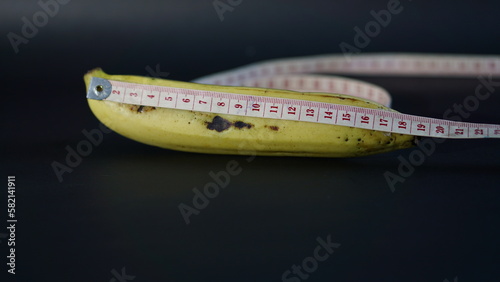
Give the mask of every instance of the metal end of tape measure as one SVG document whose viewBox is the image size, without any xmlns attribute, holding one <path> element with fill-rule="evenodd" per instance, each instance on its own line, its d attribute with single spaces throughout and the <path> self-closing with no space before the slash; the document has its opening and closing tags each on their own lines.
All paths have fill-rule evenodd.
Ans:
<svg viewBox="0 0 500 282">
<path fill-rule="evenodd" d="M 112 85 L 111 84 L 108 80 L 101 78 L 96 77 L 92 77 L 88 91 L 86 97 L 89 99 L 99 100 L 103 100 L 109 97 L 111 93 L 112 89 Z"/>
</svg>

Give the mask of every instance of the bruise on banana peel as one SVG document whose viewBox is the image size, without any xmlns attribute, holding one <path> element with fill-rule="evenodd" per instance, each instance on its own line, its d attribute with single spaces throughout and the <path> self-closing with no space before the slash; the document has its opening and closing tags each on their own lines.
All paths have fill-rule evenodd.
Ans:
<svg viewBox="0 0 500 282">
<path fill-rule="evenodd" d="M 214 130 L 218 132 L 221 132 L 228 129 L 232 126 L 233 126 L 238 129 L 248 128 L 252 128 L 253 125 L 245 122 L 241 121 L 230 122 L 229 120 L 223 118 L 218 115 L 216 115 L 212 120 L 211 122 L 205 122 L 207 125 L 207 129 L 212 130 Z"/>
<path fill-rule="evenodd" d="M 101 122 L 121 135 L 139 142 L 168 149 L 202 153 L 221 154 L 248 154 L 278 156 L 348 157 L 362 156 L 408 148 L 415 145 L 416 136 L 382 132 L 359 128 L 288 120 L 278 120 L 253 117 L 246 117 L 221 114 L 123 104 L 109 101 L 101 101 L 88 99 L 88 103 L 92 111 Z M 371 101 L 345 95 L 325 93 L 304 93 L 285 90 L 208 85 L 136 76 L 108 75 L 99 69 L 87 73 L 84 78 L 88 88 L 91 76 L 108 79 L 136 83 L 242 94 L 315 101 L 389 110 L 393 110 Z"/>
<path fill-rule="evenodd" d="M 136 111 L 137 113 L 141 113 L 151 111 L 156 109 L 156 107 L 147 106 L 137 105 L 130 105 L 130 110 L 132 111 Z"/>
</svg>

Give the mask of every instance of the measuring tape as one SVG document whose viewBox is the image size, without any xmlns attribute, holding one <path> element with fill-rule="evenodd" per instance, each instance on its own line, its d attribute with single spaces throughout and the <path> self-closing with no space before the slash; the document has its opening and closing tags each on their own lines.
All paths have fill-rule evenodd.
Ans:
<svg viewBox="0 0 500 282">
<path fill-rule="evenodd" d="M 441 138 L 500 138 L 500 125 L 471 123 L 429 118 L 383 110 L 303 100 L 249 95 L 202 90 L 138 84 L 92 77 L 86 98 L 137 105 L 243 116 L 311 122 L 354 127 L 387 132 Z M 319 56 L 276 60 L 254 64 L 196 79 L 195 83 L 284 89 L 305 92 L 322 92 L 346 94 L 371 100 L 390 107 L 391 97 L 387 91 L 375 85 L 357 80 L 333 76 L 317 75 L 317 73 L 336 73 L 399 76 L 403 75 L 453 77 L 470 77 L 487 76 L 488 78 L 500 76 L 500 56 L 467 56 L 400 54 L 376 54 L 374 55 L 357 55 L 347 59 L 342 55 Z M 316 73 L 316 75 L 302 75 L 305 73 Z"/>
</svg>

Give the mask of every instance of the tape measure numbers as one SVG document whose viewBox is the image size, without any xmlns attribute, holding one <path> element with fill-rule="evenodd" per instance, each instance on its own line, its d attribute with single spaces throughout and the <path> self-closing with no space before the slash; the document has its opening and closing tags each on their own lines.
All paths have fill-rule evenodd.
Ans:
<svg viewBox="0 0 500 282">
<path fill-rule="evenodd" d="M 147 85 L 110 80 L 93 77 L 86 98 L 111 101 L 122 103 L 165 108 L 274 119 L 301 121 L 354 127 L 394 133 L 443 138 L 500 138 L 500 125 L 459 122 L 404 114 L 390 111 L 302 100 L 248 95 L 192 89 Z M 233 85 L 286 89 L 307 92 L 325 92 L 346 94 L 361 97 L 389 106 L 391 101 L 389 93 L 382 88 L 375 85 L 352 79 L 338 77 L 315 75 L 298 75 L 298 73 L 317 72 L 344 72 L 362 74 L 415 75 L 448 76 L 457 76 L 500 75 L 500 58 L 489 56 L 398 55 L 367 55 L 355 57 L 351 62 L 340 56 L 323 56 L 273 61 L 253 65 L 195 80 L 197 83 Z"/>
</svg>

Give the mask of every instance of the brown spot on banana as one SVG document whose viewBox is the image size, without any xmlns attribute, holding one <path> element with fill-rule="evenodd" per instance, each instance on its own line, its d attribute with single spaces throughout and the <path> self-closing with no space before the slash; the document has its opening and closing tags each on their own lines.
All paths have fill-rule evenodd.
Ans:
<svg viewBox="0 0 500 282">
<path fill-rule="evenodd" d="M 279 130 L 279 127 L 278 126 L 270 125 L 272 126 L 268 125 L 264 125 L 265 128 L 269 128 L 270 130 L 277 131 Z"/>
<path fill-rule="evenodd" d="M 251 124 L 240 121 L 236 121 L 234 124 L 235 127 L 239 129 L 246 128 L 252 128 L 252 125 Z"/>
<path fill-rule="evenodd" d="M 129 109 L 134 112 L 140 113 L 147 112 L 151 111 L 156 109 L 156 107 L 147 106 L 137 105 L 131 105 Z"/>
<path fill-rule="evenodd" d="M 217 115 L 213 118 L 211 122 L 205 122 L 209 130 L 214 130 L 218 132 L 221 132 L 226 130 L 233 126 L 238 129 L 248 128 L 249 129 L 253 127 L 253 125 L 242 121 L 238 121 L 234 122 L 234 123 Z"/>
</svg>

